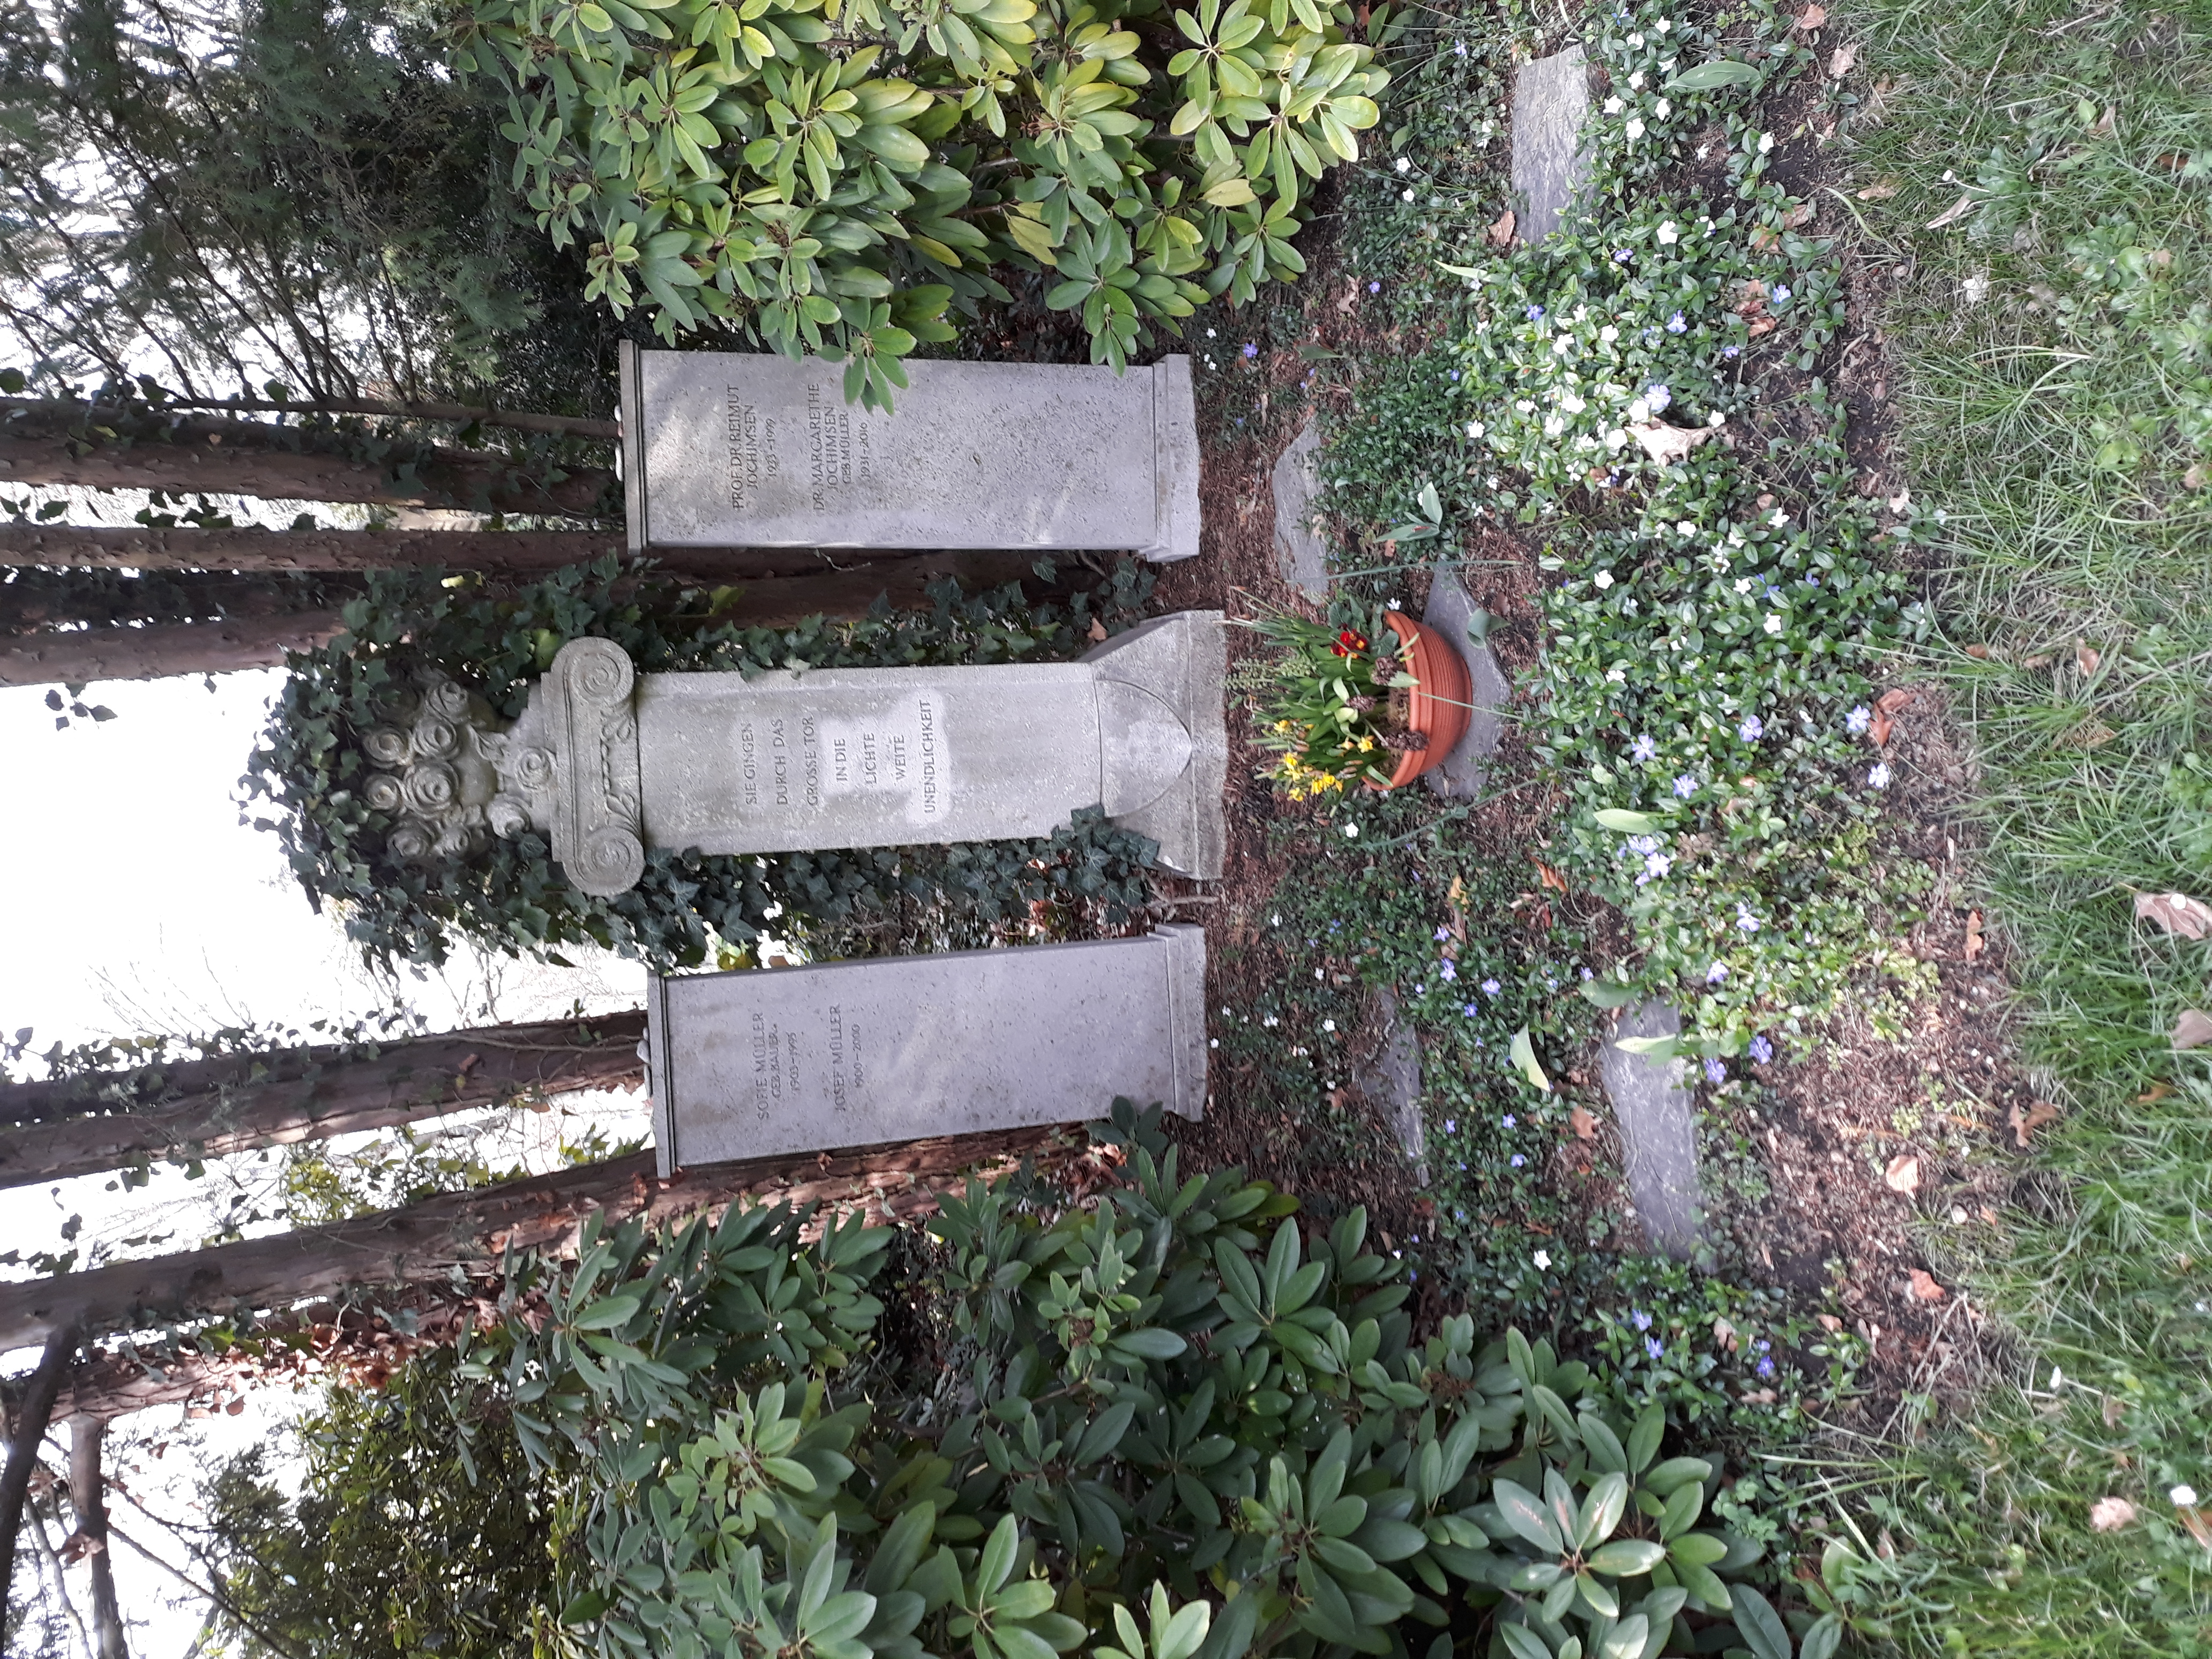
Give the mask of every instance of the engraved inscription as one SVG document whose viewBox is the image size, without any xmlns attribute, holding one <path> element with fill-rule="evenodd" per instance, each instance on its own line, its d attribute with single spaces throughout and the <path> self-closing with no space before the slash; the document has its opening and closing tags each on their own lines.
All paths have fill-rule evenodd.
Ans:
<svg viewBox="0 0 2212 1659">
<path fill-rule="evenodd" d="M 865 418 L 857 422 L 834 387 L 827 392 L 818 381 L 807 386 L 806 412 L 808 452 L 808 484 L 811 504 L 816 511 L 828 511 L 833 493 L 872 483 L 874 467 L 873 436 Z"/>
<path fill-rule="evenodd" d="M 953 807 L 951 760 L 945 725 L 943 694 L 921 690 L 899 697 L 833 698 L 810 706 L 798 696 L 779 696 L 768 710 L 742 718 L 733 726 L 738 793 L 743 811 L 797 821 L 811 821 L 826 813 L 866 806 L 872 819 L 903 820 L 922 827 L 950 816 Z"/>
<path fill-rule="evenodd" d="M 757 406 L 744 400 L 740 386 L 726 387 L 725 430 L 728 504 L 735 511 L 757 507 L 763 485 L 774 481 L 780 469 L 775 446 L 775 418 L 762 415 Z"/>
</svg>

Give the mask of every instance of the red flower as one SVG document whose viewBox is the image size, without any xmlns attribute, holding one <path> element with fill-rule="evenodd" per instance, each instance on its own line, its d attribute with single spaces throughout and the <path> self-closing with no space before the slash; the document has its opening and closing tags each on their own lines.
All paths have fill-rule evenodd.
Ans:
<svg viewBox="0 0 2212 1659">
<path fill-rule="evenodd" d="M 1349 629 L 1345 629 L 1339 635 L 1337 643 L 1332 647 L 1333 653 L 1341 658 L 1367 648 L 1369 642 L 1365 638 Z"/>
</svg>

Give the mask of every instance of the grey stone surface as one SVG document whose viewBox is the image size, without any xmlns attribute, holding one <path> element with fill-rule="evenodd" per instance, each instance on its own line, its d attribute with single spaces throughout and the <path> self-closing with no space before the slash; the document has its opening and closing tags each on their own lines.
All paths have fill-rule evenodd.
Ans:
<svg viewBox="0 0 2212 1659">
<path fill-rule="evenodd" d="M 845 403 L 842 366 L 769 354 L 681 353 L 622 345 L 623 456 L 631 550 L 700 546 L 1132 550 L 1156 561 L 1189 557 L 1199 550 L 1199 459 L 1193 390 L 1187 356 L 1120 374 L 1106 368 L 915 361 L 892 413 Z"/>
<path fill-rule="evenodd" d="M 1510 174 L 1512 186 L 1524 204 L 1516 219 L 1516 234 L 1523 242 L 1540 241 L 1553 230 L 1589 172 L 1589 151 L 1579 141 L 1579 129 L 1589 101 L 1585 58 L 1578 43 L 1554 55 L 1522 65 L 1516 80 L 1512 107 Z"/>
<path fill-rule="evenodd" d="M 1200 1118 L 1206 1101 L 1203 929 L 1168 925 L 1144 938 L 657 978 L 649 983 L 647 1045 L 655 1137 L 661 1174 L 692 1164 L 1103 1117 L 1117 1095 Z"/>
<path fill-rule="evenodd" d="M 1402 1152 L 1419 1167 L 1419 1182 L 1426 1184 L 1425 1127 L 1421 1111 L 1421 1055 L 1418 1038 L 1410 1027 L 1400 1021 L 1397 999 L 1386 988 L 1376 994 L 1385 1035 L 1376 1054 L 1354 1070 L 1353 1082 L 1362 1095 L 1383 1108 Z"/>
<path fill-rule="evenodd" d="M 1498 745 L 1504 708 L 1510 702 L 1510 690 L 1488 645 L 1474 641 L 1469 632 L 1476 608 L 1459 578 L 1449 566 L 1437 568 L 1422 620 L 1461 651 L 1469 665 L 1474 708 L 1467 731 L 1441 766 L 1423 775 L 1431 791 L 1451 799 L 1473 799 L 1481 792 L 1485 763 Z"/>
<path fill-rule="evenodd" d="M 1617 1039 L 1678 1035 L 1681 1025 L 1676 1011 L 1661 1002 L 1649 1001 L 1624 1009 L 1601 1054 L 1601 1076 L 1620 1129 L 1632 1197 L 1651 1247 L 1681 1260 L 1694 1255 L 1703 1241 L 1692 1097 L 1684 1081 L 1689 1061 L 1680 1056 L 1662 1064 L 1617 1047 Z"/>
<path fill-rule="evenodd" d="M 1271 477 L 1275 546 L 1281 575 L 1311 599 L 1326 599 L 1329 578 L 1324 547 L 1311 523 L 1319 488 L 1318 462 L 1321 445 L 1317 428 L 1310 421 L 1278 458 Z"/>
<path fill-rule="evenodd" d="M 628 654 L 607 640 L 581 639 L 565 645 L 513 731 L 488 739 L 502 756 L 517 819 L 549 835 L 564 873 L 583 891 L 611 896 L 635 883 L 649 847 L 732 854 L 1025 837 L 1050 834 L 1079 808 L 1103 804 L 1112 821 L 1156 839 L 1169 868 L 1208 880 L 1222 872 L 1227 755 L 1223 689 L 1226 648 L 1220 612 L 1186 611 L 1153 619 L 1104 642 L 1077 663 L 778 672 L 748 679 L 738 672 L 634 673 Z"/>
</svg>

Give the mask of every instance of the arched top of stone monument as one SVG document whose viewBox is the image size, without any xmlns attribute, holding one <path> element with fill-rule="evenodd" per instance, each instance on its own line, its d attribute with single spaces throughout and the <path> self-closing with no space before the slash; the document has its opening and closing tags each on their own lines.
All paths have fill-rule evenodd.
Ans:
<svg viewBox="0 0 2212 1659">
<path fill-rule="evenodd" d="M 1097 684 L 1104 811 L 1115 818 L 1152 805 L 1176 786 L 1188 769 L 1194 748 L 1191 732 L 1176 709 L 1157 695 L 1134 684 L 1101 677 Z"/>
</svg>

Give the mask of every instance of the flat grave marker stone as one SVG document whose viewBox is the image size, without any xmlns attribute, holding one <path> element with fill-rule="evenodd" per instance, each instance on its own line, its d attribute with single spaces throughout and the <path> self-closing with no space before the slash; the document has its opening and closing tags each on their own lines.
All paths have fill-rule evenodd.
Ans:
<svg viewBox="0 0 2212 1659">
<path fill-rule="evenodd" d="M 1199 550 L 1199 449 L 1188 357 L 1179 356 L 1120 374 L 1109 368 L 918 361 L 905 366 L 911 383 L 889 413 L 845 402 L 842 365 L 770 354 L 653 351 L 625 342 L 621 348 L 623 453 L 629 549 L 742 546 L 915 550 L 1129 550 L 1158 562 L 1192 557 Z"/>
<path fill-rule="evenodd" d="M 694 1164 L 1099 1118 L 1119 1095 L 1198 1119 L 1206 1105 L 1204 929 L 1194 925 L 1166 925 L 1141 938 L 866 960 L 714 974 L 655 977 L 649 984 L 646 1048 L 660 1173 Z"/>
</svg>

